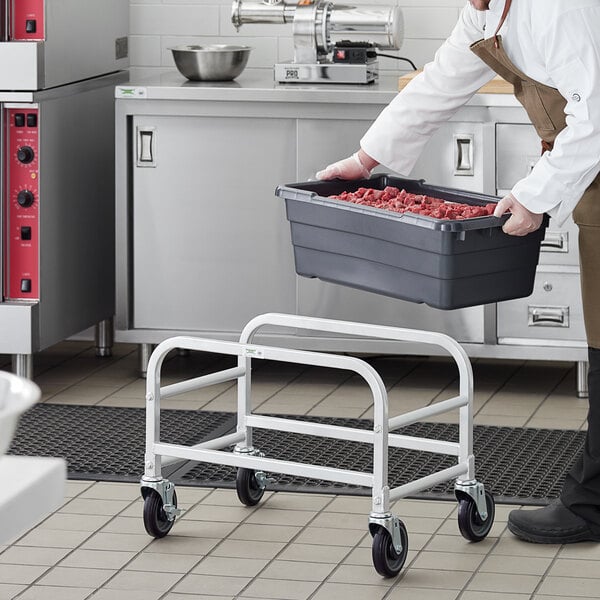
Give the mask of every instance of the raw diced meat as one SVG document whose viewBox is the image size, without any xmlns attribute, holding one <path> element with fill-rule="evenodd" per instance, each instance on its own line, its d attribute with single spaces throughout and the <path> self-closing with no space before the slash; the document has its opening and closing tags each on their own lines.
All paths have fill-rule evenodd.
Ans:
<svg viewBox="0 0 600 600">
<path fill-rule="evenodd" d="M 382 190 L 361 187 L 354 192 L 343 192 L 338 195 L 331 195 L 330 198 L 383 209 L 401 213 L 408 212 L 432 217 L 437 219 L 456 220 L 492 215 L 496 206 L 494 203 L 489 203 L 484 206 L 472 205 L 447 201 L 425 195 L 413 194 L 392 186 L 387 186 Z"/>
</svg>

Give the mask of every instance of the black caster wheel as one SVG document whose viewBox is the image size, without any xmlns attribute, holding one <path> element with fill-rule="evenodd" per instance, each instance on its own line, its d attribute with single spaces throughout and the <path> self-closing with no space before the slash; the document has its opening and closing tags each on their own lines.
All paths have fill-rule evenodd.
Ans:
<svg viewBox="0 0 600 600">
<path fill-rule="evenodd" d="M 264 494 L 265 488 L 260 486 L 256 478 L 255 472 L 253 470 L 244 468 L 238 468 L 236 478 L 236 489 L 239 500 L 246 506 L 253 506 L 259 503 Z"/>
<path fill-rule="evenodd" d="M 156 538 L 161 538 L 167 535 L 174 525 L 175 519 L 169 520 L 163 508 L 163 501 L 159 493 L 152 489 L 144 498 L 143 520 L 145 528 L 148 534 Z M 175 491 L 173 493 L 173 504 L 177 508 L 177 499 Z"/>
<path fill-rule="evenodd" d="M 373 537 L 372 548 L 372 558 L 375 569 L 381 575 L 388 578 L 395 577 L 401 570 L 405 562 L 408 552 L 408 535 L 404 523 L 400 520 L 399 525 L 402 549 L 400 553 L 397 553 L 392 542 L 391 534 L 384 527 L 379 527 Z"/>
<path fill-rule="evenodd" d="M 492 494 L 486 491 L 485 496 L 488 515 L 486 519 L 482 520 L 477 510 L 475 500 L 469 496 L 459 498 L 458 523 L 461 534 L 466 539 L 473 542 L 478 542 L 484 539 L 490 531 L 493 524 L 495 512 L 495 503 Z"/>
</svg>

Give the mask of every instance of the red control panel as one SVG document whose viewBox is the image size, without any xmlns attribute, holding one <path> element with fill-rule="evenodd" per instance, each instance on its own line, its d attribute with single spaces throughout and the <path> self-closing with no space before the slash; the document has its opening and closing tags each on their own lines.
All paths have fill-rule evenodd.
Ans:
<svg viewBox="0 0 600 600">
<path fill-rule="evenodd" d="M 12 25 L 11 32 L 11 39 L 20 41 L 29 40 L 45 40 L 44 23 L 44 6 L 45 0 L 11 0 L 11 21 Z"/>
<path fill-rule="evenodd" d="M 38 155 L 39 143 L 39 116 L 37 108 L 5 108 L 6 136 L 6 153 L 5 206 L 6 222 L 4 263 L 5 283 L 5 299 L 39 299 L 39 159 Z"/>
</svg>

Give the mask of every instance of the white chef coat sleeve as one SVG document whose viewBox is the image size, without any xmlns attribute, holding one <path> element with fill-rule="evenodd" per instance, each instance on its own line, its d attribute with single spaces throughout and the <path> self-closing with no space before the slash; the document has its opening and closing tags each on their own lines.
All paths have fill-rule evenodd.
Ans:
<svg viewBox="0 0 600 600">
<path fill-rule="evenodd" d="M 438 50 L 433 61 L 425 66 L 424 70 L 399 93 L 377 118 L 361 140 L 361 148 L 370 156 L 386 167 L 400 174 L 408 175 L 412 169 L 425 145 L 433 133 L 463 105 L 468 101 L 479 88 L 494 77 L 495 73 L 469 49 L 473 42 L 483 38 L 485 18 L 483 11 L 477 11 L 468 4 L 461 12 L 459 20 L 450 36 Z"/>
<path fill-rule="evenodd" d="M 600 171 L 600 35 L 600 7 L 587 7 L 567 11 L 561 15 L 560 22 L 553 22 L 539 28 L 536 34 L 536 43 L 546 63 L 547 71 L 555 86 L 567 101 L 565 110 L 567 127 L 556 137 L 553 150 L 544 154 L 537 163 L 529 175 L 517 183 L 512 190 L 513 195 L 528 209 L 536 213 L 548 212 L 561 225 L 571 213 L 587 188 Z"/>
</svg>

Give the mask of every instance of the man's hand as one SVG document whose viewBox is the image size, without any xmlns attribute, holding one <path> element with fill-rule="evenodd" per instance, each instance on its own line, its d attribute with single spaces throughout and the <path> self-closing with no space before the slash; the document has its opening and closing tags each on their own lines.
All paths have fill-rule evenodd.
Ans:
<svg viewBox="0 0 600 600">
<path fill-rule="evenodd" d="M 365 179 L 370 177 L 371 171 L 378 163 L 361 150 L 355 153 L 352 156 L 329 165 L 323 170 L 316 173 L 316 178 L 320 180 L 329 180 L 337 178 L 347 180 Z"/>
<path fill-rule="evenodd" d="M 494 211 L 494 216 L 500 217 L 507 212 L 511 213 L 510 217 L 503 226 L 503 230 L 507 235 L 524 236 L 536 230 L 541 226 L 543 219 L 543 214 L 539 214 L 533 213 L 523 206 L 512 194 L 509 194 L 499 201 Z"/>
</svg>

